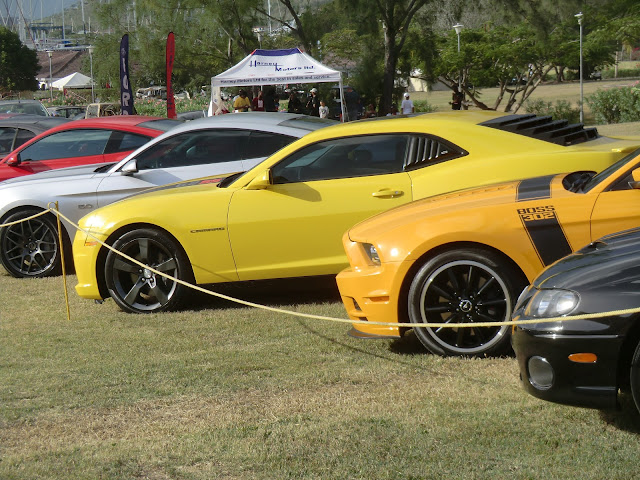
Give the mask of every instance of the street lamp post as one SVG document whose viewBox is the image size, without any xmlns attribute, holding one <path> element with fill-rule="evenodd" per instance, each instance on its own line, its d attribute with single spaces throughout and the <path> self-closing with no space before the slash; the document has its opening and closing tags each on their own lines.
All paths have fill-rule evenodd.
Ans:
<svg viewBox="0 0 640 480">
<path fill-rule="evenodd" d="M 463 25 L 459 23 L 458 23 L 453 26 L 457 36 L 457 49 L 459 55 L 461 50 L 460 36 Z M 462 92 L 462 80 L 463 72 L 462 68 L 461 68 L 459 76 L 458 85 L 458 90 L 461 94 Z"/>
<path fill-rule="evenodd" d="M 580 83 L 580 122 L 583 123 L 584 119 L 583 96 L 583 13 L 579 12 L 575 16 L 579 24 L 580 30 L 579 38 L 580 44 L 580 65 L 579 69 Z"/>
<path fill-rule="evenodd" d="M 92 55 L 94 48 L 93 46 L 92 46 L 87 47 L 90 58 L 90 69 L 91 81 L 91 85 L 92 103 L 95 103 L 94 88 L 93 70 L 93 66 Z"/>
<path fill-rule="evenodd" d="M 50 101 L 53 102 L 52 83 L 52 55 L 53 51 L 49 50 L 46 51 L 47 55 L 48 53 L 49 62 L 50 78 L 49 85 L 50 97 Z"/>
</svg>

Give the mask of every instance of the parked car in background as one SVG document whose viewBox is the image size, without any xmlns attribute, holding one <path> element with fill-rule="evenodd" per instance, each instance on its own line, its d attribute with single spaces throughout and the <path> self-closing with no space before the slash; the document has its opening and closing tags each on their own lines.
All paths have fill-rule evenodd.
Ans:
<svg viewBox="0 0 640 480">
<path fill-rule="evenodd" d="M 27 99 L 17 99 L 15 100 L 0 100 L 0 114 L 9 113 L 16 113 L 44 116 L 48 116 L 50 115 L 48 111 L 40 101 Z"/>
<path fill-rule="evenodd" d="M 65 167 L 90 164 L 119 161 L 132 151 L 181 122 L 157 117 L 131 116 L 117 116 L 97 119 L 69 121 L 52 128 L 23 144 L 0 161 L 0 182 L 7 179 Z"/>
<path fill-rule="evenodd" d="M 512 340 L 523 386 L 528 393 L 544 400 L 570 405 L 600 408 L 615 408 L 620 390 L 631 392 L 636 407 L 640 412 L 640 312 L 611 314 L 605 312 L 640 308 L 640 228 L 603 237 L 553 264 L 537 276 L 519 298 L 513 318 L 517 321 L 533 321 L 540 319 L 541 323 L 522 324 L 515 327 Z M 579 316 L 585 314 L 594 315 L 590 318 L 579 320 L 561 320 L 566 316 Z M 542 322 L 555 317 L 559 320 Z"/>
<path fill-rule="evenodd" d="M 67 118 L 46 117 L 39 115 L 17 114 L 11 114 L 0 118 L 0 160 L 8 154 L 26 142 L 38 135 L 56 126 L 60 125 L 69 121 Z"/>
<path fill-rule="evenodd" d="M 120 103 L 95 103 L 87 105 L 85 112 L 85 119 L 100 117 L 109 116 L 115 116 L 120 114 L 121 108 Z"/>
<path fill-rule="evenodd" d="M 80 115 L 84 115 L 86 111 L 87 106 L 55 106 L 51 107 L 46 108 L 52 116 L 63 117 L 73 119 Z"/>
<path fill-rule="evenodd" d="M 147 188 L 183 180 L 248 170 L 279 149 L 313 130 L 337 123 L 301 115 L 270 113 L 246 113 L 211 117 L 193 121 L 177 126 L 143 146 L 116 164 L 95 165 L 55 170 L 0 183 L 0 223 L 15 221 L 46 209 L 49 202 L 57 202 L 61 212 L 75 223 L 81 217 L 95 209 Z M 0 230 L 0 260 L 7 271 L 15 277 L 37 277 L 50 275 L 59 272 L 60 248 L 53 216 L 44 216 Z M 74 233 L 74 228 L 64 221 L 64 235 L 66 239 Z"/>
<path fill-rule="evenodd" d="M 566 135 L 548 133 L 560 125 L 532 115 L 507 116 L 488 111 L 460 111 L 401 117 L 371 119 L 320 129 L 289 145 L 243 175 L 219 181 L 219 177 L 167 186 L 100 208 L 79 222 L 98 238 L 151 266 L 160 266 L 164 272 L 198 284 L 335 274 L 348 264 L 340 240 L 344 232 L 359 220 L 418 198 L 502 179 L 513 179 L 575 167 L 602 169 L 621 156 L 620 150 L 640 143 L 599 137 L 596 131 L 573 126 Z M 79 294 L 85 298 L 100 299 L 112 296 L 122 309 L 133 312 L 153 312 L 177 307 L 187 288 L 119 259 L 82 232 L 77 234 L 73 243 Z M 523 127 L 531 122 L 548 125 L 543 138 L 552 138 L 554 142 L 535 137 Z M 521 126 L 525 134 L 512 133 Z"/>
<path fill-rule="evenodd" d="M 502 322 L 510 319 L 518 294 L 542 269 L 560 258 L 606 234 L 640 225 L 640 148 L 599 173 L 583 170 L 565 174 L 543 176 L 460 191 L 415 202 L 369 219 L 350 229 L 343 237 L 351 267 L 338 274 L 337 281 L 343 301 L 350 318 L 364 321 L 416 323 L 415 334 L 430 352 L 442 355 L 485 355 L 503 353 L 509 346 L 510 326 L 466 328 L 419 327 L 425 323 L 445 323 Z M 399 337 L 408 329 L 395 326 L 368 325 L 354 323 L 353 334 L 362 337 Z M 608 144 L 615 150 L 615 141 Z M 588 168 L 585 160 L 581 168 Z"/>
</svg>

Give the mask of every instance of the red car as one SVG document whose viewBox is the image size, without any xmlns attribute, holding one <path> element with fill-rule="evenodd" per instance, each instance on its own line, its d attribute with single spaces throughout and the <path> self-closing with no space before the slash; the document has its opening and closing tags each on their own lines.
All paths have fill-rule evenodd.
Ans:
<svg viewBox="0 0 640 480">
<path fill-rule="evenodd" d="M 160 117 L 132 116 L 118 116 L 102 117 L 68 122 L 47 130 L 19 147 L 0 160 L 0 181 L 20 176 L 37 173 L 42 171 L 73 166 L 106 162 L 116 162 L 151 139 L 158 136 L 181 122 Z"/>
</svg>

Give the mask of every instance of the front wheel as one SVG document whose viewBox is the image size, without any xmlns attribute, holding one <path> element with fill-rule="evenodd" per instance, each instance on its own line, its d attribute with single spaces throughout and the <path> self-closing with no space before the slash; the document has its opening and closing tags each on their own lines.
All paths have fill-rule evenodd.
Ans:
<svg viewBox="0 0 640 480">
<path fill-rule="evenodd" d="M 154 273 L 147 268 L 138 265 L 110 250 L 107 256 L 105 266 L 105 281 L 111 296 L 122 310 L 133 313 L 150 313 L 175 309 L 186 294 L 188 288 L 175 281 Z M 139 229 L 125 233 L 113 243 L 112 247 L 147 266 L 181 280 L 189 281 L 191 277 L 188 259 L 178 244 L 164 232 L 152 229 Z"/>
<path fill-rule="evenodd" d="M 480 327 L 455 327 L 458 323 L 499 322 L 510 320 L 516 297 L 525 283 L 515 271 L 495 253 L 478 249 L 459 249 L 442 253 L 427 261 L 413 279 L 408 296 L 409 315 L 411 323 L 444 323 L 452 326 L 438 328 L 424 327 L 414 328 L 416 335 L 424 346 L 434 354 L 449 356 L 476 356 L 501 354 L 509 348 L 510 326 Z"/>
<path fill-rule="evenodd" d="M 633 355 L 631 364 L 630 373 L 630 383 L 631 391 L 635 406 L 640 414 L 640 344 L 638 344 Z"/>
<path fill-rule="evenodd" d="M 7 271 L 16 278 L 25 278 L 44 277 L 59 274 L 61 262 L 59 240 L 56 222 L 48 214 L 2 228 L 0 232 L 0 261 Z M 1 223 L 12 223 L 34 215 L 41 212 L 35 209 L 28 209 L 16 212 L 3 219 Z"/>
</svg>

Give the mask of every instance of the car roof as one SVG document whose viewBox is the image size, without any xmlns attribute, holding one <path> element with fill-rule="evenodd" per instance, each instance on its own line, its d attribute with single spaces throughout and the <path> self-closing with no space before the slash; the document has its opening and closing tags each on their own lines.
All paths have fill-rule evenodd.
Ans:
<svg viewBox="0 0 640 480">
<path fill-rule="evenodd" d="M 166 131 L 173 127 L 181 124 L 182 122 L 161 117 L 155 117 L 136 115 L 115 115 L 111 116 L 74 120 L 71 124 L 59 127 L 62 129 L 93 128 L 119 128 L 137 126 L 162 131 Z"/>
<path fill-rule="evenodd" d="M 0 126 L 6 127 L 24 125 L 37 126 L 43 128 L 45 130 L 71 121 L 70 119 L 62 117 L 46 117 L 41 115 L 17 114 L 4 118 L 0 118 Z"/>
<path fill-rule="evenodd" d="M 183 131 L 202 128 L 222 127 L 223 128 L 237 128 L 262 130 L 277 126 L 291 127 L 309 131 L 322 127 L 339 123 L 337 122 L 301 114 L 297 114 L 280 112 L 242 112 L 238 113 L 219 115 L 192 120 L 182 126 L 177 127 L 176 131 Z"/>
</svg>

